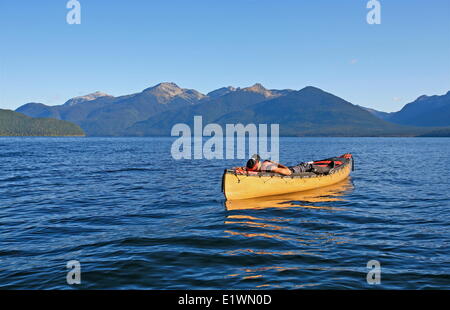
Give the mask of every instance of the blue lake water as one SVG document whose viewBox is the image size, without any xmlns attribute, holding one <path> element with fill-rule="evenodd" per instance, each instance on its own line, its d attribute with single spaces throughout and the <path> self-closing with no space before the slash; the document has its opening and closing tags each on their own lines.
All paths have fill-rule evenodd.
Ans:
<svg viewBox="0 0 450 310">
<path fill-rule="evenodd" d="M 450 289 L 450 138 L 281 138 L 280 143 L 280 160 L 286 164 L 324 158 L 349 152 L 354 154 L 356 166 L 350 180 L 322 190 L 296 194 L 276 200 L 269 198 L 240 203 L 225 203 L 221 190 L 221 177 L 224 168 L 244 164 L 242 160 L 173 160 L 170 155 L 171 138 L 0 138 L 0 288 L 31 289 L 258 289 L 295 288 L 328 289 L 368 288 L 389 289 Z M 66 283 L 66 262 L 77 259 L 81 264 L 81 284 L 74 287 Z M 381 265 L 381 284 L 369 285 L 366 280 L 369 260 L 378 260 Z"/>
</svg>

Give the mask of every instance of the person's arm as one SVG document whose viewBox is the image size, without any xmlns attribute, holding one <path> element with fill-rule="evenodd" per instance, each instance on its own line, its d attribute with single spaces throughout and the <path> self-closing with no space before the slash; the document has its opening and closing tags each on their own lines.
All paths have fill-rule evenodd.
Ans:
<svg viewBox="0 0 450 310">
<path fill-rule="evenodd" d="M 269 160 L 272 164 L 277 165 L 277 169 L 278 168 L 286 169 L 290 171 L 292 170 L 290 169 L 284 165 L 283 165 L 279 163 L 277 163 L 273 161 Z M 291 175 L 290 173 L 287 175 Z M 272 171 L 274 171 L 273 169 Z"/>
<path fill-rule="evenodd" d="M 277 164 L 279 168 L 289 169 L 289 168 L 279 163 Z"/>
<path fill-rule="evenodd" d="M 292 174 L 292 171 L 288 168 L 284 166 L 282 167 L 277 167 L 272 169 L 271 172 L 273 172 L 288 176 Z"/>
<path fill-rule="evenodd" d="M 284 175 L 291 175 L 292 173 L 290 169 L 284 166 L 272 161 L 265 161 L 271 163 L 268 165 L 264 165 L 264 168 L 263 166 L 262 171 L 267 171 L 276 173 Z"/>
</svg>

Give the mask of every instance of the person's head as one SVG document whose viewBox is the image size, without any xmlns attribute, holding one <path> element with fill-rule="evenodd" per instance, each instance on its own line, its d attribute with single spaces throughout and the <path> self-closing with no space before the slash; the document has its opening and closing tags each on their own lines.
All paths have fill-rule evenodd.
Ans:
<svg viewBox="0 0 450 310">
<path fill-rule="evenodd" d="M 259 155 L 255 154 L 248 160 L 246 165 L 247 169 L 251 171 L 256 170 L 257 170 L 261 161 L 261 159 Z"/>
</svg>

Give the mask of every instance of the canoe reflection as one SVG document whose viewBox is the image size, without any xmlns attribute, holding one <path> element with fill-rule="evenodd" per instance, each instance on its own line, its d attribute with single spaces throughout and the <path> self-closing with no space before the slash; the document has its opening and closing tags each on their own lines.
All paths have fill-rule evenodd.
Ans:
<svg viewBox="0 0 450 310">
<path fill-rule="evenodd" d="M 237 282 L 246 283 L 249 287 L 260 288 L 283 288 L 273 279 L 286 278 L 295 283 L 294 288 L 306 288 L 318 285 L 303 278 L 305 273 L 326 272 L 336 267 L 323 265 L 322 266 L 310 265 L 311 260 L 323 259 L 329 251 L 333 252 L 336 246 L 341 246 L 351 242 L 350 236 L 344 232 L 331 230 L 329 218 L 326 214 L 324 218 L 314 214 L 309 217 L 297 216 L 297 212 L 286 212 L 284 216 L 279 216 L 285 212 L 252 212 L 255 210 L 267 208 L 307 208 L 331 210 L 343 210 L 337 202 L 345 200 L 345 196 L 353 189 L 352 182 L 348 179 L 340 183 L 327 187 L 298 193 L 225 202 L 228 211 L 239 211 L 228 213 L 224 222 L 228 228 L 223 232 L 238 240 L 245 240 L 246 246 L 226 251 L 225 254 L 233 257 L 252 258 L 253 265 L 260 261 L 262 266 L 248 266 L 232 270 L 227 276 Z M 266 265 L 272 259 L 276 260 L 276 265 Z M 244 239 L 253 239 L 253 243 Z"/>
<path fill-rule="evenodd" d="M 307 191 L 282 195 L 256 198 L 240 200 L 225 201 L 226 210 L 230 211 L 237 210 L 254 209 L 275 208 L 298 207 L 319 209 L 340 210 L 343 208 L 324 206 L 315 206 L 314 203 L 330 202 L 337 201 L 342 201 L 344 195 L 353 189 L 353 186 L 349 178 L 341 182 L 327 187 Z"/>
</svg>

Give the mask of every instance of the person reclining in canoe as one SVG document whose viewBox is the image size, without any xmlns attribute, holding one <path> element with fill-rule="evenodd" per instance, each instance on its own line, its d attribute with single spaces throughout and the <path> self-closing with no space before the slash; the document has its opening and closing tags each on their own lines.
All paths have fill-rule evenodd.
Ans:
<svg viewBox="0 0 450 310">
<path fill-rule="evenodd" d="M 262 161 L 260 156 L 256 154 L 255 154 L 248 160 L 246 166 L 248 171 L 263 172 L 271 172 L 278 173 L 284 175 L 291 175 L 292 171 L 287 167 L 281 164 L 268 160 L 266 160 Z"/>
<path fill-rule="evenodd" d="M 288 176 L 293 174 L 297 174 L 307 172 L 313 172 L 317 174 L 327 174 L 334 166 L 333 160 L 329 165 L 325 167 L 314 165 L 313 162 L 303 162 L 295 166 L 289 167 L 283 165 L 269 160 L 262 161 L 260 155 L 254 154 L 247 162 L 246 167 L 248 171 L 261 172 L 271 172 L 280 174 Z"/>
</svg>

